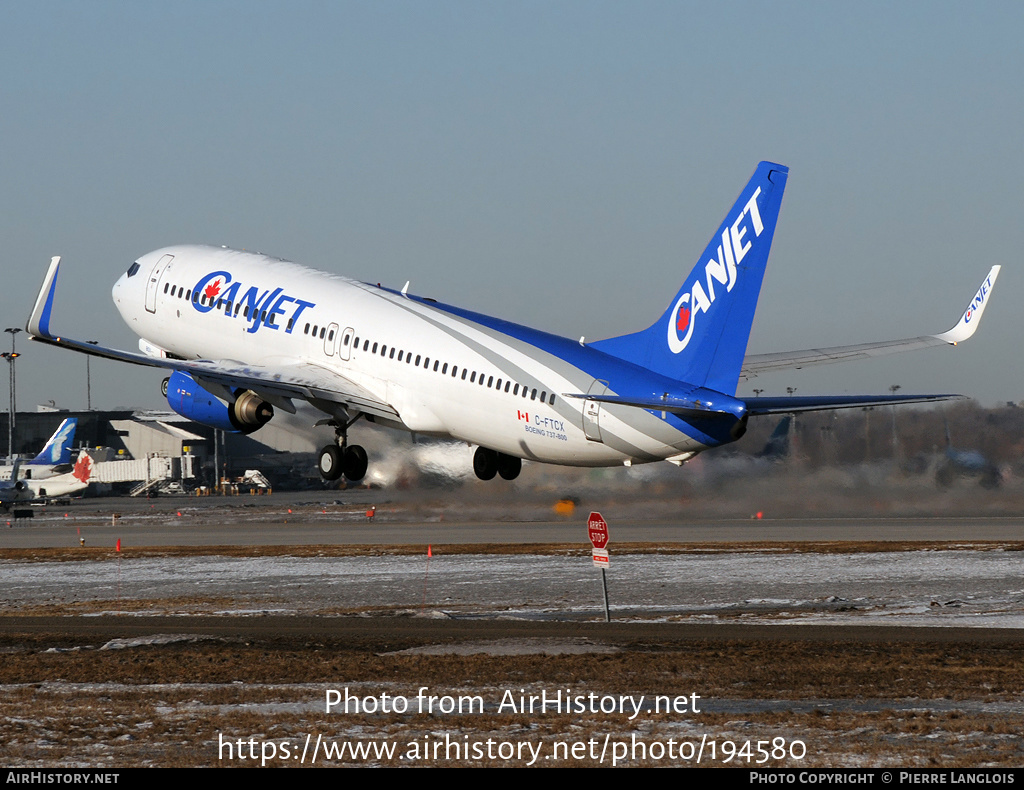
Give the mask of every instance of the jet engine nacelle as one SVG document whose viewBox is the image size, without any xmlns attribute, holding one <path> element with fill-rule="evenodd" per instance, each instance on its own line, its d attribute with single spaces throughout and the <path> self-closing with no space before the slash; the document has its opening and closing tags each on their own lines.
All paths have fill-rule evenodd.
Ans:
<svg viewBox="0 0 1024 790">
<path fill-rule="evenodd" d="M 193 421 L 229 432 L 252 433 L 267 423 L 274 415 L 273 407 L 250 390 L 239 391 L 233 403 L 225 403 L 201 386 L 187 372 L 175 371 L 165 382 L 162 389 L 172 410 Z"/>
</svg>

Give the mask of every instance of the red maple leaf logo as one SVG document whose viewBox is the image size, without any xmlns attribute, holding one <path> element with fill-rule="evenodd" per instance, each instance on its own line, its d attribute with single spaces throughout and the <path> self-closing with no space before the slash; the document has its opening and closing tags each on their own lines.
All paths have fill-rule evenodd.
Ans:
<svg viewBox="0 0 1024 790">
<path fill-rule="evenodd" d="M 677 330 L 681 332 L 685 331 L 689 324 L 691 315 L 691 310 L 686 306 L 684 305 L 679 308 L 677 323 Z"/>
<path fill-rule="evenodd" d="M 205 296 L 210 300 L 213 300 L 220 293 L 220 280 L 215 280 L 206 287 L 204 291 Z"/>
<path fill-rule="evenodd" d="M 83 483 L 88 483 L 92 469 L 92 458 L 83 452 L 76 462 L 73 469 L 72 474 L 74 477 Z"/>
</svg>

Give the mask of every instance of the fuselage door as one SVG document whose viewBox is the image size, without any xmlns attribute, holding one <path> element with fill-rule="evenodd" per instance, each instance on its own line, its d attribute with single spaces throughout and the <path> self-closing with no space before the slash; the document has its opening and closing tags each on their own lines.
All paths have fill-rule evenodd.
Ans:
<svg viewBox="0 0 1024 790">
<path fill-rule="evenodd" d="M 354 328 L 348 327 L 342 333 L 339 351 L 339 356 L 341 359 L 346 361 L 350 359 L 354 332 Z"/>
<path fill-rule="evenodd" d="M 327 356 L 332 356 L 335 352 L 339 339 L 339 325 L 335 323 L 331 323 L 327 328 L 324 343 L 324 351 Z"/>
<path fill-rule="evenodd" d="M 146 301 L 145 305 L 147 312 L 156 313 L 156 304 L 159 287 L 166 269 L 169 267 L 174 257 L 173 255 L 163 255 L 154 266 L 150 274 L 146 292 Z"/>
<path fill-rule="evenodd" d="M 583 429 L 587 439 L 598 442 L 603 441 L 601 436 L 600 425 L 601 403 L 588 398 L 584 401 L 583 416 Z M 608 389 L 607 382 L 595 380 L 588 391 L 588 395 L 604 395 Z"/>
</svg>

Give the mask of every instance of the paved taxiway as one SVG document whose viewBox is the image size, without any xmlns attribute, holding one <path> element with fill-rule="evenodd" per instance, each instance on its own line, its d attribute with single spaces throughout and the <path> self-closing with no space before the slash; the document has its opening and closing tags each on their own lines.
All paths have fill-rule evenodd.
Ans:
<svg viewBox="0 0 1024 790">
<path fill-rule="evenodd" d="M 36 518 L 17 521 L 7 518 L 10 528 L 0 528 L 0 549 L 75 547 L 83 537 L 89 546 L 114 545 L 119 538 L 124 546 L 255 546 L 477 544 L 586 543 L 586 509 L 580 507 L 572 517 L 553 516 L 550 506 L 529 506 L 502 513 L 502 507 L 466 507 L 457 502 L 428 506 L 391 502 L 379 492 L 355 491 L 330 499 L 305 492 L 258 497 L 163 498 L 150 501 L 121 498 L 82 500 L 66 507 L 36 508 Z M 923 516 L 899 517 L 717 518 L 648 514 L 635 505 L 600 507 L 610 524 L 613 550 L 616 543 L 650 543 L 655 544 L 838 541 L 1024 541 L 1024 516 Z M 376 504 L 375 519 L 369 522 L 365 512 Z"/>
</svg>

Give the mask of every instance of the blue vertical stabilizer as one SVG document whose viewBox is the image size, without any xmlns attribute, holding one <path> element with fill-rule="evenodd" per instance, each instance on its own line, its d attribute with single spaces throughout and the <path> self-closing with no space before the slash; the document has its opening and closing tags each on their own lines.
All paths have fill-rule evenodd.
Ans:
<svg viewBox="0 0 1024 790">
<path fill-rule="evenodd" d="M 735 394 L 788 175 L 788 167 L 768 162 L 761 162 L 664 314 L 649 328 L 641 332 L 591 343 L 591 347 L 650 369 L 668 377 L 729 394 Z"/>
<path fill-rule="evenodd" d="M 50 465 L 69 464 L 71 461 L 72 447 L 77 426 L 77 418 L 69 418 L 64 420 L 48 441 L 40 453 L 28 463 L 34 465 Z"/>
</svg>

